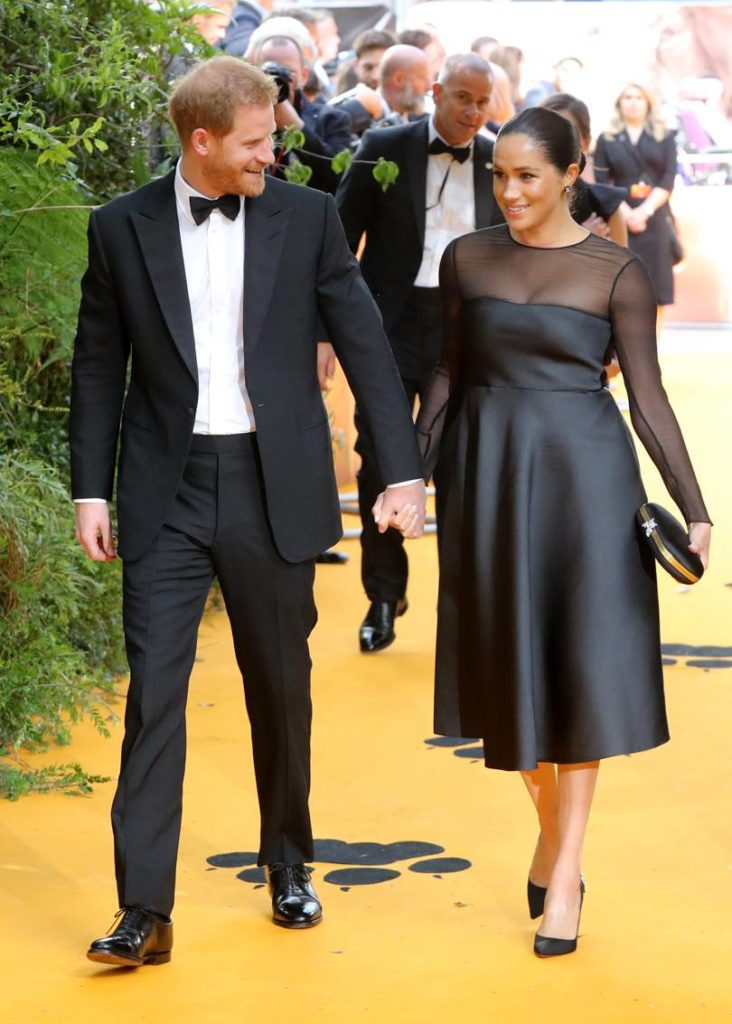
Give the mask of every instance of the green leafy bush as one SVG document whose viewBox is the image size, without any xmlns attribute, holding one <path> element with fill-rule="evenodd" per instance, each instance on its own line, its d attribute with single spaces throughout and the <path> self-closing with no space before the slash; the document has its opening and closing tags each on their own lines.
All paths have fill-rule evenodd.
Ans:
<svg viewBox="0 0 732 1024">
<path fill-rule="evenodd" d="M 0 143 L 29 148 L 43 163 L 73 173 L 97 198 L 109 198 L 145 182 L 165 154 L 167 79 L 170 62 L 186 49 L 204 54 L 212 52 L 186 21 L 191 6 L 179 0 L 159 0 L 154 6 L 141 0 L 4 0 L 0 5 Z"/>
<path fill-rule="evenodd" d="M 111 692 L 114 674 L 125 669 L 120 617 L 119 565 L 97 565 L 87 560 L 73 535 L 73 511 L 66 487 L 67 448 L 66 441 L 70 364 L 81 276 L 86 262 L 86 207 L 140 185 L 153 176 L 171 146 L 166 109 L 170 63 L 183 52 L 211 52 L 185 21 L 191 5 L 177 0 L 159 0 L 154 6 L 139 0 L 1 0 L 0 5 L 0 403 L 0 758 L 0 792 L 13 799 L 29 789 L 85 792 L 98 779 L 75 763 L 32 770 L 20 760 L 22 753 L 69 741 L 69 726 L 86 714 L 105 732 L 104 706 Z"/>
<path fill-rule="evenodd" d="M 60 466 L 65 464 L 70 362 L 79 296 L 79 283 L 86 261 L 86 224 L 89 212 L 83 208 L 84 197 L 77 185 L 50 169 L 36 167 L 36 156 L 12 148 L 0 146 L 0 276 L 4 285 L 0 291 L 0 446 L 5 452 L 28 447 Z M 38 209 L 51 206 L 57 209 Z"/>
<path fill-rule="evenodd" d="M 0 785 L 5 795 L 16 795 L 25 788 L 47 788 L 53 778 L 79 790 L 94 780 L 74 765 L 29 772 L 19 760 L 22 750 L 38 752 L 52 743 L 64 744 L 70 740 L 69 725 L 89 715 L 101 732 L 108 732 L 102 708 L 111 713 L 115 674 L 125 669 L 119 610 L 120 573 L 117 564 L 96 564 L 87 559 L 73 536 L 73 515 L 66 489 L 52 470 L 30 457 L 0 455 L 0 690 L 0 754 L 16 763 L 2 765 Z"/>
</svg>

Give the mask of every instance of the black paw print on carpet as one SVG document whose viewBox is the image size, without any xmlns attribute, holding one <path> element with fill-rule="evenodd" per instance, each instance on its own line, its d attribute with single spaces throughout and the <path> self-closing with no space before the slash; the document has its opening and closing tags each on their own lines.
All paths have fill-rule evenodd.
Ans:
<svg viewBox="0 0 732 1024">
<path fill-rule="evenodd" d="M 314 844 L 314 863 L 348 865 L 323 874 L 323 881 L 338 886 L 345 892 L 354 886 L 377 884 L 399 878 L 401 871 L 385 866 L 412 859 L 407 870 L 421 874 L 429 874 L 438 879 L 445 874 L 467 870 L 473 864 L 464 858 L 436 856 L 445 852 L 443 847 L 431 843 L 416 841 L 404 841 L 385 844 L 370 842 L 346 842 L 334 839 L 315 839 Z M 233 852 L 214 855 L 206 859 L 211 868 L 244 868 L 235 875 L 239 880 L 253 884 L 258 887 L 265 884 L 264 868 L 257 867 L 257 854 L 253 852 Z M 316 869 L 309 867 L 311 873 Z"/>
<path fill-rule="evenodd" d="M 710 646 L 696 646 L 681 644 L 663 644 L 661 649 L 663 657 L 662 663 L 669 666 L 676 665 L 681 658 L 687 666 L 705 670 L 714 669 L 732 668 L 732 647 Z"/>
</svg>

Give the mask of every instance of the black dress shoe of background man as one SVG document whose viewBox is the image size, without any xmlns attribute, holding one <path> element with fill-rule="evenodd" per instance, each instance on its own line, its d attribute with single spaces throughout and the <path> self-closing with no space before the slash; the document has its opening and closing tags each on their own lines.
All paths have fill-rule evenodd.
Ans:
<svg viewBox="0 0 732 1024">
<path fill-rule="evenodd" d="M 372 601 L 368 612 L 360 627 L 359 636 L 360 650 L 364 653 L 376 652 L 389 646 L 395 640 L 394 622 L 395 618 L 404 614 L 409 606 L 406 598 L 402 598 L 397 601 Z"/>
<path fill-rule="evenodd" d="M 100 963 L 131 967 L 162 964 L 170 961 L 173 941 L 173 928 L 171 919 L 162 915 L 138 908 L 123 908 L 114 916 L 120 919 L 111 933 L 92 942 L 87 954 L 88 959 Z"/>
<path fill-rule="evenodd" d="M 274 863 L 264 868 L 272 901 L 274 923 L 282 927 L 291 928 L 307 928 L 318 924 L 322 919 L 322 908 L 310 880 L 310 873 L 304 864 L 292 864 Z"/>
<path fill-rule="evenodd" d="M 315 561 L 318 564 L 336 564 L 340 565 L 345 564 L 349 561 L 349 557 L 346 553 L 338 551 L 334 549 L 329 549 L 316 556 Z"/>
</svg>

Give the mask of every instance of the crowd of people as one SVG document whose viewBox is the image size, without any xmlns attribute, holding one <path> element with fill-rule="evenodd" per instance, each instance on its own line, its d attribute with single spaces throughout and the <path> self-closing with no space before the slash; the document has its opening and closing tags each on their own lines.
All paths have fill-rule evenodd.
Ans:
<svg viewBox="0 0 732 1024">
<path fill-rule="evenodd" d="M 273 11 L 271 0 L 256 5 L 252 0 L 213 0 L 206 13 L 194 15 L 193 22 L 206 41 L 225 53 L 243 57 L 287 82 L 288 93 L 277 107 L 277 128 L 292 126 L 305 132 L 304 146 L 275 154 L 275 174 L 285 176 L 287 164 L 296 161 L 310 168 L 309 186 L 335 193 L 342 179 L 330 169 L 330 158 L 346 147 L 364 158 L 358 147 L 365 132 L 427 117 L 434 111 L 434 89 L 448 54 L 434 26 L 427 24 L 397 32 L 370 28 L 356 37 L 348 50 L 342 50 L 337 21 L 328 10 L 278 5 Z M 587 163 L 578 187 L 574 213 L 582 224 L 640 254 L 653 278 L 659 308 L 674 302 L 673 267 L 684 255 L 669 203 L 677 168 L 674 132 L 664 127 L 654 98 L 644 84 L 628 83 L 617 96 L 613 122 L 591 130 L 589 109 L 582 94 L 586 70 L 580 57 L 569 55 L 556 60 L 550 77 L 526 84 L 522 76 L 523 54 L 520 48 L 483 33 L 474 39 L 469 50 L 488 62 L 492 78 L 487 113 L 478 130 L 480 136 L 493 140 L 501 126 L 522 109 L 540 105 L 569 117 L 579 132 Z M 370 141 L 369 152 L 377 155 L 378 143 Z"/>
<path fill-rule="evenodd" d="M 645 495 L 625 423 L 605 384 L 613 356 L 626 374 L 632 423 L 687 521 L 690 550 L 707 564 L 711 523 L 678 425 L 661 383 L 656 354 L 656 307 L 672 301 L 674 144 L 645 89 L 628 82 L 594 148 L 594 177 L 586 178 L 592 135 L 587 107 L 573 90 L 582 62 L 568 57 L 527 98 L 518 89 L 519 50 L 482 35 L 467 52 L 448 55 L 429 25 L 400 33 L 365 32 L 348 62 L 340 61 L 337 25 L 328 12 L 295 8 L 266 13 L 248 1 L 215 0 L 198 27 L 231 54 L 199 63 L 174 86 L 170 107 L 183 155 L 168 175 L 93 212 L 74 361 L 71 419 L 72 473 L 78 536 L 89 557 L 105 562 L 116 556 L 109 511 L 121 423 L 118 507 L 120 552 L 124 562 L 124 619 L 131 673 L 121 771 L 112 814 L 121 919 L 112 933 L 90 945 L 94 961 L 131 966 L 169 961 L 185 747 L 185 695 L 210 580 L 219 576 L 249 708 L 262 829 L 259 863 L 265 865 L 276 925 L 307 929 L 322 920 L 322 907 L 305 866 L 314 853 L 309 813 L 310 713 L 308 636 L 314 625 L 313 562 L 339 535 L 340 520 L 319 369 L 324 345 L 339 359 L 357 401 L 363 584 L 370 605 L 359 631 L 360 650 L 369 657 L 394 643 L 396 619 L 407 612 L 408 564 L 403 542 L 424 532 L 426 479 L 436 481 L 439 541 L 435 724 L 441 734 L 483 738 L 487 766 L 520 772 L 538 815 L 540 832 L 528 873 L 528 912 L 542 920 L 533 949 L 542 958 L 574 952 L 584 891 L 582 851 L 600 760 L 655 747 L 667 740 L 654 564 L 633 523 Z M 304 134 L 296 158 L 312 162 L 311 188 L 295 188 L 280 179 L 289 158 L 272 136 L 289 126 Z M 385 189 L 370 172 L 380 157 L 399 165 L 397 181 Z M 331 155 L 352 145 L 356 157 L 340 180 L 330 166 Z"/>
</svg>

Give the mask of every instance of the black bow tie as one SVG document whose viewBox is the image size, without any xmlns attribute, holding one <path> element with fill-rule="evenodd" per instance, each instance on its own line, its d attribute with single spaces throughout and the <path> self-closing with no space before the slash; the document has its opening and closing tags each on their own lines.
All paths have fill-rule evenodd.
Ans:
<svg viewBox="0 0 732 1024">
<path fill-rule="evenodd" d="M 191 213 L 196 224 L 200 225 L 208 218 L 213 209 L 218 208 L 228 218 L 233 221 L 237 218 L 240 208 L 240 195 L 226 194 L 211 200 L 202 197 L 192 196 L 190 200 Z"/>
<path fill-rule="evenodd" d="M 439 137 L 435 137 L 430 144 L 429 149 L 429 154 L 450 154 L 452 158 L 462 164 L 469 158 L 471 152 L 470 147 L 459 147 L 451 146 L 446 143 Z"/>
</svg>

